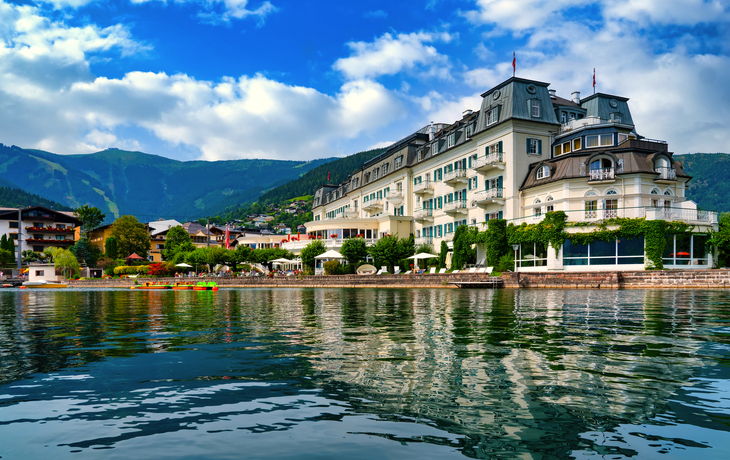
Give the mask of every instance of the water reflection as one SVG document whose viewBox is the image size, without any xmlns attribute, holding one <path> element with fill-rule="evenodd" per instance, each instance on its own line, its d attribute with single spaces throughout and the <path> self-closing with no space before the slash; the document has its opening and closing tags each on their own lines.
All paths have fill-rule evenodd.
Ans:
<svg viewBox="0 0 730 460">
<path fill-rule="evenodd" d="M 384 457 L 465 455 L 475 457 L 562 458 L 607 455 L 616 458 L 657 455 L 684 457 L 696 449 L 707 458 L 727 458 L 730 385 L 728 311 L 729 295 L 721 291 L 673 291 L 248 289 L 215 292 L 93 291 L 0 292 L 0 433 L 0 437 L 19 436 L 30 426 L 70 438 L 53 445 L 63 452 L 96 448 L 141 449 L 150 442 L 175 445 L 185 431 L 196 430 L 200 447 L 235 432 L 255 433 L 264 453 L 295 457 L 303 452 L 293 444 L 288 452 L 284 438 L 310 443 L 319 438 L 329 456 L 358 456 L 358 448 L 375 449 Z M 233 445 L 218 451 L 223 456 L 240 452 L 241 441 L 229 440 Z M 201 454 L 169 447 L 178 456 Z M 328 425 L 326 437 L 313 423 Z"/>
</svg>

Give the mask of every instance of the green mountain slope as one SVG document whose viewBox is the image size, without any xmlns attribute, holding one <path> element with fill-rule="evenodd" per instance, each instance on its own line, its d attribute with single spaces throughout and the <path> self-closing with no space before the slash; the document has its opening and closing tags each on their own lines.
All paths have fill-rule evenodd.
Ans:
<svg viewBox="0 0 730 460">
<path fill-rule="evenodd" d="M 309 196 L 313 194 L 317 187 L 325 183 L 338 184 L 345 180 L 351 173 L 358 169 L 367 161 L 383 153 L 387 149 L 376 149 L 361 152 L 320 165 L 311 169 L 300 177 L 273 188 L 260 195 L 254 203 L 247 203 L 243 200 L 238 204 L 225 209 L 215 218 L 215 222 L 224 222 L 236 219 L 245 220 L 246 215 L 266 212 L 270 205 L 280 206 L 294 198 Z M 290 226 L 306 222 L 311 216 L 311 212 L 306 215 L 302 215 L 295 219 L 288 215 L 281 215 L 282 219 L 276 220 L 271 224 L 281 221 Z"/>
<path fill-rule="evenodd" d="M 684 155 L 674 155 L 675 160 L 682 161 L 684 170 L 693 178 L 688 184 L 686 192 L 687 198 L 696 202 L 701 209 L 722 212 L 730 212 L 730 155 L 723 153 L 697 153 Z"/>
<path fill-rule="evenodd" d="M 240 203 L 253 201 L 264 191 L 285 183 L 333 159 L 324 159 L 312 161 L 242 160 L 210 162 L 200 161 L 183 162 L 140 152 L 131 152 L 112 149 L 88 155 L 59 155 L 42 151 L 0 145 L 0 179 L 9 180 L 24 190 L 62 203 L 73 208 L 85 204 L 96 206 L 106 213 L 108 222 L 123 214 L 132 214 L 145 221 L 161 218 L 194 219 Z"/>
<path fill-rule="evenodd" d="M 38 206 L 42 206 L 60 211 L 70 211 L 70 208 L 54 201 L 43 198 L 35 194 L 32 194 L 18 188 L 10 182 L 0 178 L 0 207 L 9 207 L 13 208 L 17 207 Z"/>
</svg>

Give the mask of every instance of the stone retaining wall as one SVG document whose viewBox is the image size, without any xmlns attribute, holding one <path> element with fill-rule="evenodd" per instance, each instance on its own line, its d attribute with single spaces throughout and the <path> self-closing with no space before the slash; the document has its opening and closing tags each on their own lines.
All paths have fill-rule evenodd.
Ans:
<svg viewBox="0 0 730 460">
<path fill-rule="evenodd" d="M 542 288 L 591 289 L 642 288 L 697 288 L 720 289 L 730 287 L 730 270 L 667 270 L 661 271 L 611 272 L 586 272 L 510 273 L 502 274 L 502 288 Z M 382 275 L 360 276 L 356 275 L 289 277 L 261 277 L 213 278 L 221 287 L 319 287 L 418 288 L 455 288 L 454 282 L 481 282 L 488 277 L 484 274 L 459 273 L 454 274 L 392 275 Z M 88 280 L 69 282 L 72 287 L 130 287 L 135 284 L 133 278 L 119 280 Z M 155 279 L 170 282 L 181 281 L 177 278 Z"/>
</svg>

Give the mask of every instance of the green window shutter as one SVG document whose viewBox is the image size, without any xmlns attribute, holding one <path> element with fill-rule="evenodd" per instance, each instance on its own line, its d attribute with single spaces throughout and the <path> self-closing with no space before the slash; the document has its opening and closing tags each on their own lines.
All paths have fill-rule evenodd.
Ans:
<svg viewBox="0 0 730 460">
<path fill-rule="evenodd" d="M 498 143 L 498 150 L 499 152 L 503 152 L 503 143 L 504 142 L 500 141 Z"/>
<path fill-rule="evenodd" d="M 526 141 L 526 153 L 529 153 L 530 151 L 531 138 L 527 138 Z"/>
<path fill-rule="evenodd" d="M 461 164 L 462 162 L 462 169 L 466 169 L 467 167 L 467 162 L 466 158 L 463 158 Z"/>
<path fill-rule="evenodd" d="M 501 219 L 503 219 L 503 211 L 500 210 L 498 214 L 498 218 Z"/>
<path fill-rule="evenodd" d="M 413 180 L 414 186 L 418 184 L 417 179 L 419 178 L 414 178 Z"/>
<path fill-rule="evenodd" d="M 503 188 L 503 180 L 502 176 L 498 176 L 497 181 L 497 188 L 499 189 Z"/>
<path fill-rule="evenodd" d="M 472 182 L 471 179 L 469 179 L 468 184 L 468 190 L 471 190 L 472 187 L 471 186 Z"/>
<path fill-rule="evenodd" d="M 442 207 L 442 197 L 438 197 L 438 201 L 437 205 L 440 210 Z"/>
<path fill-rule="evenodd" d="M 472 160 L 471 155 L 468 159 L 468 167 L 471 168 L 472 166 Z"/>
<path fill-rule="evenodd" d="M 478 188 L 478 178 L 476 175 L 473 179 L 474 182 L 473 189 L 477 190 Z"/>
<path fill-rule="evenodd" d="M 541 139 L 538 139 L 537 142 L 537 148 L 538 152 L 537 153 L 541 155 L 542 153 L 542 143 Z"/>
</svg>

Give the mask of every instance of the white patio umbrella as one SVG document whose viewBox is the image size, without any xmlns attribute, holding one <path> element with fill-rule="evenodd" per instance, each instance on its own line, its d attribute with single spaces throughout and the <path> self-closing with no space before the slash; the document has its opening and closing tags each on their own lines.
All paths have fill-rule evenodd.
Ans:
<svg viewBox="0 0 730 460">
<path fill-rule="evenodd" d="M 412 256 L 408 257 L 408 259 L 414 259 L 415 261 L 415 270 L 418 270 L 418 260 L 425 259 L 433 258 L 439 256 L 428 253 L 419 253 Z"/>
<path fill-rule="evenodd" d="M 337 251 L 333 250 L 330 250 L 326 252 L 315 257 L 315 259 L 323 260 L 324 259 L 344 259 L 343 255 Z"/>
<path fill-rule="evenodd" d="M 184 263 L 180 263 L 175 265 L 177 267 L 188 268 L 192 268 L 192 265 L 191 265 Z"/>
</svg>

